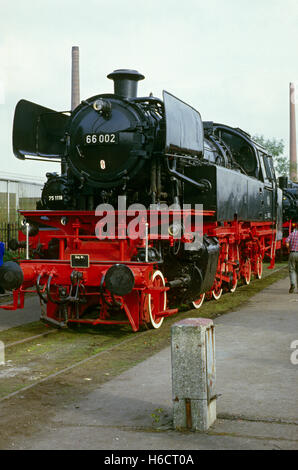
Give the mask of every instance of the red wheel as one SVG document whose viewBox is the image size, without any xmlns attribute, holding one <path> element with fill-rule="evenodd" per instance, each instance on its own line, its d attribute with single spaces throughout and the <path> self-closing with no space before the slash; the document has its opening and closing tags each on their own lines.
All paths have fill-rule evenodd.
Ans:
<svg viewBox="0 0 298 470">
<path fill-rule="evenodd" d="M 263 269 L 263 265 L 262 258 L 260 255 L 257 259 L 256 266 L 256 274 L 255 274 L 257 279 L 261 279 L 262 277 Z"/>
<path fill-rule="evenodd" d="M 219 300 L 222 294 L 223 290 L 220 286 L 212 290 L 212 295 L 215 300 Z"/>
<path fill-rule="evenodd" d="M 160 328 L 163 322 L 164 317 L 156 317 L 156 314 L 163 310 L 165 310 L 167 301 L 166 291 L 163 291 L 158 294 L 148 294 L 148 304 L 149 316 L 150 320 L 149 327 L 156 329 Z M 163 274 L 158 270 L 154 272 L 152 279 L 153 287 L 165 286 L 165 280 Z"/>
<path fill-rule="evenodd" d="M 229 290 L 231 293 L 235 292 L 237 287 L 238 281 L 237 274 L 236 270 L 233 271 L 233 275 L 230 285 Z"/>
<path fill-rule="evenodd" d="M 249 285 L 251 280 L 251 262 L 248 258 L 244 264 L 244 281 L 246 285 Z"/>
<path fill-rule="evenodd" d="M 202 305 L 204 301 L 205 297 L 205 293 L 204 293 L 200 295 L 198 299 L 192 302 L 192 303 L 195 308 L 195 309 L 199 309 Z"/>
</svg>

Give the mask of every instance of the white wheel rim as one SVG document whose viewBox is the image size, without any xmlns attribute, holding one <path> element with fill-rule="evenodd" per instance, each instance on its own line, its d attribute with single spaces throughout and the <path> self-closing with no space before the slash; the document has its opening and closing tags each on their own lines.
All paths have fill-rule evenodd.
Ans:
<svg viewBox="0 0 298 470">
<path fill-rule="evenodd" d="M 221 297 L 222 293 L 223 290 L 221 288 L 218 293 L 217 295 L 213 289 L 212 294 L 212 295 L 215 300 L 217 300 Z"/>
<path fill-rule="evenodd" d="M 205 293 L 203 294 L 202 294 L 201 298 L 197 300 L 192 302 L 193 306 L 197 309 L 199 309 L 202 305 L 205 297 Z"/>
<path fill-rule="evenodd" d="M 230 289 L 231 294 L 232 293 L 236 291 L 237 286 L 238 282 L 238 279 L 236 279 L 236 281 L 232 287 Z"/>
<path fill-rule="evenodd" d="M 164 320 L 164 317 L 161 317 L 157 322 L 153 319 L 151 303 L 151 294 L 148 294 L 148 301 L 149 311 L 150 321 L 153 327 L 156 329 L 160 328 Z M 164 287 L 165 285 L 165 280 L 163 275 L 161 271 L 158 270 L 154 272 L 152 279 L 153 282 L 158 275 L 161 279 Z M 167 301 L 166 291 L 164 291 L 164 303 L 163 310 L 165 310 Z"/>
<path fill-rule="evenodd" d="M 260 279 L 262 278 L 263 267 L 262 260 L 263 262 L 262 257 L 259 257 L 258 259 L 257 278 Z"/>
<path fill-rule="evenodd" d="M 230 286 L 232 287 L 229 288 L 229 292 L 233 293 L 234 291 L 235 293 L 238 284 L 238 280 L 237 273 L 235 270 L 233 273 L 233 277 L 232 282 L 235 282 L 232 284 L 231 282 Z"/>
<path fill-rule="evenodd" d="M 245 275 L 245 281 L 246 285 L 249 285 L 251 280 L 251 264 L 249 261 L 248 267 L 249 265 L 249 270 L 248 274 Z"/>
</svg>

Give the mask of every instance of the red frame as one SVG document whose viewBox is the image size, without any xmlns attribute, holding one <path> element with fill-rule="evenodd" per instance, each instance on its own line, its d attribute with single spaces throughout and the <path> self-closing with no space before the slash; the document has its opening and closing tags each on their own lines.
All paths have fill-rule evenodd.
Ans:
<svg viewBox="0 0 298 470">
<path fill-rule="evenodd" d="M 132 261 L 133 256 L 137 253 L 137 248 L 146 246 L 142 233 L 135 241 L 126 236 L 126 225 L 120 224 L 112 240 L 99 240 L 95 235 L 95 228 L 100 218 L 95 212 L 81 211 L 20 211 L 24 217 L 33 222 L 46 224 L 49 228 L 39 231 L 38 235 L 30 238 L 30 248 L 31 252 L 40 244 L 47 250 L 50 239 L 59 239 L 59 255 L 57 259 L 39 259 L 19 260 L 24 274 L 24 282 L 18 290 L 14 291 L 13 304 L 0 306 L 0 308 L 15 310 L 24 306 L 24 294 L 32 291 L 38 280 L 41 297 L 42 319 L 63 326 L 68 323 L 113 324 L 130 324 L 134 332 L 138 331 L 141 325 L 150 323 L 149 304 L 154 311 L 154 318 L 157 324 L 164 317 L 175 314 L 179 309 L 171 309 L 163 305 L 165 293 L 168 289 L 163 282 L 156 286 L 152 281 L 153 273 L 159 269 L 158 263 Z M 203 233 L 219 239 L 220 249 L 217 271 L 212 289 L 207 293 L 207 297 L 220 292 L 222 288 L 229 290 L 241 278 L 248 283 L 252 272 L 258 277 L 263 258 L 267 255 L 271 261 L 270 268 L 274 266 L 276 246 L 276 231 L 274 222 L 246 222 L 236 221 L 220 223 L 214 221 L 214 211 L 180 211 L 184 219 L 193 231 L 197 228 L 193 226 L 193 215 L 203 215 Z M 100 288 L 101 279 L 110 267 L 117 263 L 127 264 L 134 274 L 135 284 L 131 293 L 122 297 L 114 296 Z M 70 264 L 71 254 L 88 254 L 90 259 L 90 267 L 76 268 L 75 271 L 80 273 L 80 279 L 75 282 L 71 281 L 71 275 L 74 270 Z M 65 297 L 72 297 L 75 290 L 82 303 L 71 300 L 64 304 L 57 304 L 62 299 L 60 290 L 64 290 Z M 110 304 L 116 302 L 123 319 L 110 318 Z M 98 309 L 98 318 L 83 318 L 89 307 Z M 158 239 L 166 239 L 172 247 L 176 240 L 171 236 L 164 237 L 159 234 Z M 193 237 L 185 232 L 181 242 L 189 243 Z M 127 223 L 130 219 L 126 213 L 120 211 L 115 213 L 118 218 L 125 215 Z M 20 231 L 19 241 L 24 241 L 25 235 Z M 66 217 L 69 222 L 64 226 L 60 221 Z M 172 221 L 175 211 L 170 211 L 170 222 Z M 153 237 L 149 238 L 149 247 L 152 242 Z M 158 225 L 162 224 L 159 217 Z"/>
</svg>

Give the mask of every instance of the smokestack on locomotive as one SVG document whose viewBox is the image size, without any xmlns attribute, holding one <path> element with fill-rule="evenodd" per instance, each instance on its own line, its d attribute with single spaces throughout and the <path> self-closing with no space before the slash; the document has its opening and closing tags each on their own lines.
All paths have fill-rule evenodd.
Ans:
<svg viewBox="0 0 298 470">
<path fill-rule="evenodd" d="M 138 81 L 143 80 L 145 77 L 141 74 L 135 70 L 123 69 L 118 69 L 106 76 L 114 81 L 114 94 L 126 98 L 133 98 L 137 97 L 137 91 Z"/>
</svg>

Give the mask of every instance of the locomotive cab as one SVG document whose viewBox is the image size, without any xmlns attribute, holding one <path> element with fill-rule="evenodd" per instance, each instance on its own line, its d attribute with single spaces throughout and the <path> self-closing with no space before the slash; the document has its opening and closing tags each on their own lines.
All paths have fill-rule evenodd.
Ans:
<svg viewBox="0 0 298 470">
<path fill-rule="evenodd" d="M 230 150 L 234 163 L 234 165 L 240 169 L 246 174 L 253 177 L 259 178 L 260 172 L 260 164 L 257 153 L 254 147 L 251 143 L 251 140 L 249 135 L 240 129 L 232 129 L 222 125 L 214 124 L 214 134 L 224 141 Z"/>
</svg>

